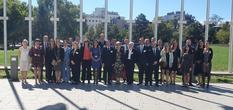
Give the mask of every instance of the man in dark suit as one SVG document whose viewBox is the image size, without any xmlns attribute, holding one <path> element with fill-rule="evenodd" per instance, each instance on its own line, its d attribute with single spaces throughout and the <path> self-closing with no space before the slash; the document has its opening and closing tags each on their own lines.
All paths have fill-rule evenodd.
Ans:
<svg viewBox="0 0 233 110">
<path fill-rule="evenodd" d="M 127 79 L 127 84 L 129 85 L 133 84 L 134 65 L 136 60 L 136 53 L 134 49 L 133 50 L 134 43 L 132 42 L 130 42 L 128 46 L 128 50 L 126 50 L 126 54 L 125 54 L 123 62 L 125 66 Z"/>
<path fill-rule="evenodd" d="M 138 78 L 139 76 L 139 84 L 137 85 L 141 85 L 143 82 L 143 78 L 145 70 L 144 62 L 145 63 L 144 61 L 145 57 L 143 50 L 144 52 L 144 39 L 142 36 L 139 40 L 139 44 L 136 48 L 136 53 L 137 53 L 136 57 L 137 55 L 136 59 L 136 63 L 138 67 L 139 71 Z"/>
<path fill-rule="evenodd" d="M 106 41 L 106 45 L 103 49 L 102 60 L 103 58 L 104 70 L 104 81 L 106 85 L 107 83 L 111 85 L 112 79 L 111 80 L 112 76 L 113 68 L 115 61 L 116 57 L 116 53 L 115 49 L 110 46 L 110 41 Z"/>
<path fill-rule="evenodd" d="M 146 58 L 142 60 L 144 60 L 145 72 L 146 75 L 145 80 L 145 86 L 147 86 L 149 82 L 150 86 L 152 86 L 152 70 L 153 58 L 153 54 L 152 47 L 151 47 L 149 39 L 145 39 L 145 45 L 143 50 L 144 58 Z"/>
<path fill-rule="evenodd" d="M 47 73 L 51 71 L 50 68 L 51 70 L 51 66 L 50 62 L 51 64 L 50 59 L 48 54 L 50 53 L 47 53 L 47 51 L 49 47 L 49 37 L 46 35 L 44 35 L 43 38 L 43 42 L 42 47 L 44 55 L 44 61 L 43 65 L 41 69 L 41 81 L 43 81 L 43 66 L 45 66 L 46 71 L 45 75 L 46 73 L 46 81 L 48 82 L 50 78 L 49 77 L 48 75 L 52 73 Z"/>
<path fill-rule="evenodd" d="M 152 46 L 153 56 L 153 65 L 152 69 L 153 67 L 154 79 L 157 87 L 158 86 L 160 85 L 158 85 L 159 81 L 158 77 L 159 75 L 159 61 L 161 56 L 160 53 L 160 49 L 156 47 L 156 41 L 152 42 L 151 41 Z"/>
</svg>

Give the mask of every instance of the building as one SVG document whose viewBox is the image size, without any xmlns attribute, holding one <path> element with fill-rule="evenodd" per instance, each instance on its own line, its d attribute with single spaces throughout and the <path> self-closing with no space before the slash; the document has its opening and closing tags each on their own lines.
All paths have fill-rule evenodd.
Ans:
<svg viewBox="0 0 233 110">
<path fill-rule="evenodd" d="M 175 20 L 173 19 L 179 20 L 180 18 L 180 16 L 181 12 L 179 11 L 174 12 L 166 13 L 168 14 L 162 17 L 162 21 L 164 21 Z M 184 14 L 185 16 L 185 11 Z"/>
<path fill-rule="evenodd" d="M 105 8 L 95 8 L 95 11 L 91 14 L 87 14 L 85 15 L 86 23 L 88 27 L 94 27 L 98 25 L 99 24 L 104 23 L 105 17 Z M 108 12 L 108 16 L 109 22 L 112 22 L 114 21 L 112 20 L 117 21 L 115 20 L 114 19 L 118 19 L 119 22 L 119 19 L 122 20 L 124 20 L 124 17 L 122 17 L 116 12 Z M 118 22 L 114 22 L 115 23 L 116 23 Z"/>
</svg>

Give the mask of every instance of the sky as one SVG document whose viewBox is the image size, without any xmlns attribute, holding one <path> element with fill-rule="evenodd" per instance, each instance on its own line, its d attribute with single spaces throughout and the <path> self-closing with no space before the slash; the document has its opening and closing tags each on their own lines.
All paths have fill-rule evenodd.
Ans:
<svg viewBox="0 0 233 110">
<path fill-rule="evenodd" d="M 206 0 L 184 0 L 184 8 L 186 13 L 191 14 L 199 21 L 203 23 L 205 21 L 206 17 Z M 157 0 L 134 0 L 133 3 L 133 17 L 134 19 L 141 13 L 145 14 L 147 19 L 151 21 L 154 19 L 155 13 L 155 1 Z M 216 14 L 223 18 L 224 21 L 229 21 L 231 17 L 231 0 L 210 0 L 210 17 L 214 14 Z M 119 13 L 119 15 L 125 17 L 127 20 L 129 17 L 129 1 L 131 0 L 108 0 L 109 7 L 108 5 L 109 12 L 110 11 L 114 11 Z M 179 11 L 180 9 L 180 0 L 160 0 L 159 3 L 159 16 L 163 16 L 167 14 L 168 12 Z M 102 7 L 106 6 L 104 4 L 105 0 L 83 0 L 84 4 L 83 5 L 84 10 L 83 8 L 84 13 L 89 14 L 90 14 L 94 11 L 96 7 Z M 79 4 L 79 0 L 68 0 L 75 4 Z M 33 5 L 37 6 L 37 0 L 32 0 Z M 26 2 L 29 0 L 20 0 Z"/>
</svg>

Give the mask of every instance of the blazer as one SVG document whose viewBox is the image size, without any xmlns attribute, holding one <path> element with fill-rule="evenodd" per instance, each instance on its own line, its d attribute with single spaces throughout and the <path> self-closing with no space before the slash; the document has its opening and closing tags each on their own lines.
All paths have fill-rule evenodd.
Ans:
<svg viewBox="0 0 233 110">
<path fill-rule="evenodd" d="M 107 65 L 105 66 L 110 65 L 111 65 L 115 63 L 116 57 L 116 50 L 114 48 L 110 47 L 109 49 L 106 47 L 103 48 L 102 58 L 104 65 Z"/>
<path fill-rule="evenodd" d="M 77 50 L 72 49 L 70 55 L 70 61 L 74 61 L 75 64 L 74 65 L 80 65 L 82 60 L 82 53 L 81 49 L 77 49 Z M 72 65 L 74 64 L 70 64 Z"/>
</svg>

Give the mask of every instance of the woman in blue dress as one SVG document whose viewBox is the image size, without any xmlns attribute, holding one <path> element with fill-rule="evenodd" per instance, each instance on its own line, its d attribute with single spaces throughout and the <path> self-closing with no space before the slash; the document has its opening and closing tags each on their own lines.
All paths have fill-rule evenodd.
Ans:
<svg viewBox="0 0 233 110">
<path fill-rule="evenodd" d="M 92 64 L 94 79 L 94 84 L 98 84 L 98 77 L 100 70 L 99 70 L 101 66 L 101 49 L 99 47 L 98 42 L 99 41 L 95 40 L 93 45 L 93 49 L 92 47 L 91 52 Z"/>
</svg>

